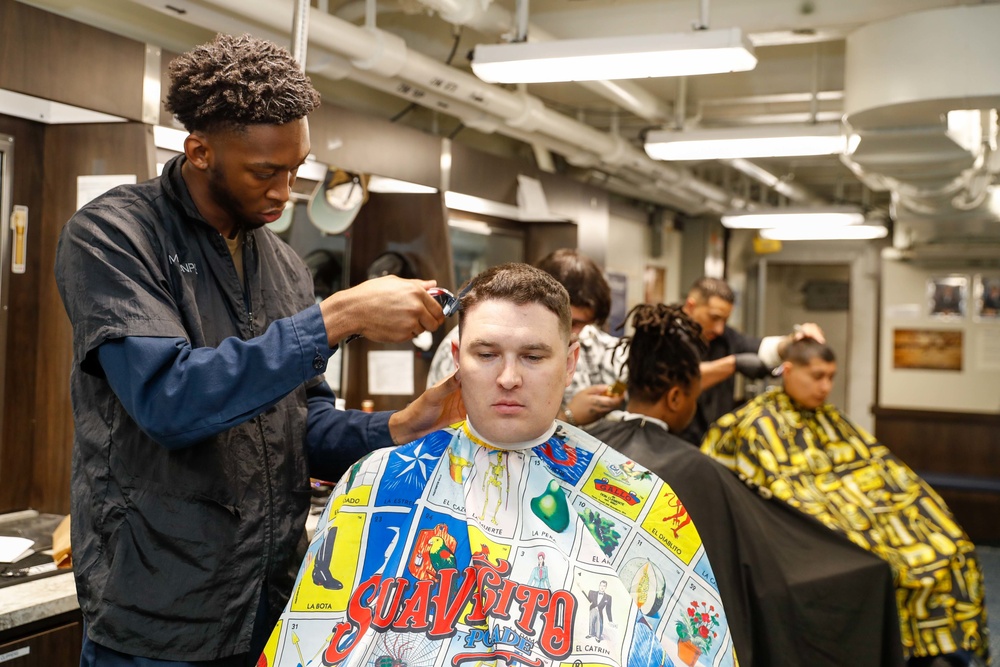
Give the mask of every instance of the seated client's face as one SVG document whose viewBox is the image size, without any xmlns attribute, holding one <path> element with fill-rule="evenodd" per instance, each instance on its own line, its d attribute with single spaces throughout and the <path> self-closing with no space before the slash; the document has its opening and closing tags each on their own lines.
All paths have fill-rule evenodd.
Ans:
<svg viewBox="0 0 1000 667">
<path fill-rule="evenodd" d="M 572 379 L 577 357 L 577 344 L 570 345 L 568 338 L 560 332 L 559 319 L 552 311 L 537 303 L 519 305 L 503 300 L 486 300 L 463 314 L 460 344 L 455 352 L 455 360 L 460 372 L 463 398 L 470 422 L 487 440 L 499 444 L 523 442 L 541 436 L 558 415 L 564 390 Z"/>
</svg>

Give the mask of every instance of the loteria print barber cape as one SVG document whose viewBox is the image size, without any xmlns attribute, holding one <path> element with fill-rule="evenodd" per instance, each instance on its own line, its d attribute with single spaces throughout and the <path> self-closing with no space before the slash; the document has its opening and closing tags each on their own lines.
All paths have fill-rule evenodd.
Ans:
<svg viewBox="0 0 1000 667">
<path fill-rule="evenodd" d="M 259 661 L 259 666 L 430 667 L 584 667 L 734 666 L 734 652 L 726 616 L 701 539 L 681 501 L 661 479 L 580 430 L 557 421 L 544 437 L 513 449 L 491 446 L 465 421 L 398 448 L 379 450 L 356 464 L 336 486 L 320 520 L 289 601 Z"/>
</svg>

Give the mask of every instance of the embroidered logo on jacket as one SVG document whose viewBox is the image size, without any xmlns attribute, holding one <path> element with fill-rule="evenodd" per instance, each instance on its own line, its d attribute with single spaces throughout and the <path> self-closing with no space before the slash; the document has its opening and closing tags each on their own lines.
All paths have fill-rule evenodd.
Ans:
<svg viewBox="0 0 1000 667">
<path fill-rule="evenodd" d="M 196 263 L 190 262 L 183 263 L 179 261 L 179 255 L 175 254 L 173 255 L 168 255 L 168 260 L 171 265 L 177 266 L 181 273 L 189 273 L 198 274 Z"/>
</svg>

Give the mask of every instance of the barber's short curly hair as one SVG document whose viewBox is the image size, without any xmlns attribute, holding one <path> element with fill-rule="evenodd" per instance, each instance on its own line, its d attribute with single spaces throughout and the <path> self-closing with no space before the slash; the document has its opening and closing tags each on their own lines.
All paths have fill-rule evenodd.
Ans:
<svg viewBox="0 0 1000 667">
<path fill-rule="evenodd" d="M 320 96 L 288 51 L 271 42 L 247 35 L 235 36 L 220 34 L 211 42 L 197 47 L 173 60 L 169 67 L 171 82 L 165 105 L 189 132 L 224 129 L 240 131 L 253 124 L 268 124 L 279 125 L 305 117 L 320 105 Z"/>
</svg>

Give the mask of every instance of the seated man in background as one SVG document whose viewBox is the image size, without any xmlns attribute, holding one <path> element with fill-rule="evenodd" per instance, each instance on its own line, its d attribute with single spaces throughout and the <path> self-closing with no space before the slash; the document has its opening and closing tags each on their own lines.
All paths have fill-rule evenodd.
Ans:
<svg viewBox="0 0 1000 667">
<path fill-rule="evenodd" d="M 380 450 L 356 464 L 337 485 L 321 518 L 289 603 L 262 656 L 260 665 L 336 664 L 342 666 L 476 667 L 484 663 L 529 666 L 579 664 L 636 667 L 693 664 L 700 654 L 705 665 L 733 666 L 734 658 L 725 609 L 711 582 L 711 568 L 693 523 L 675 520 L 674 493 L 659 479 L 579 429 L 557 421 L 563 392 L 575 371 L 578 349 L 570 337 L 570 302 L 566 290 L 547 273 L 522 263 L 494 267 L 475 277 L 460 304 L 460 339 L 454 350 L 468 420 L 397 448 Z M 595 638 L 591 630 L 588 591 L 600 591 L 606 620 Z M 314 569 L 327 566 L 342 586 L 315 585 Z M 538 578 L 539 563 L 544 561 L 545 579 Z"/>
<path fill-rule="evenodd" d="M 619 339 L 601 330 L 609 315 L 611 304 L 611 292 L 602 270 L 592 259 L 574 249 L 563 248 L 551 252 L 534 265 L 552 276 L 568 291 L 572 318 L 571 335 L 574 342 L 578 342 L 580 353 L 572 382 L 565 390 L 560 418 L 573 425 L 586 425 L 592 423 L 623 404 L 623 391 L 611 391 L 618 377 L 621 363 L 613 354 Z M 454 327 L 441 342 L 432 360 L 427 382 L 428 389 L 455 371 L 451 345 L 458 339 L 458 327 Z"/>
<path fill-rule="evenodd" d="M 826 402 L 836 370 L 835 355 L 827 345 L 805 338 L 789 345 L 783 365 L 783 388 L 773 388 L 733 413 L 723 416 L 709 431 L 701 448 L 767 498 L 772 498 L 809 516 L 887 561 L 895 573 L 896 598 L 904 650 L 910 665 L 956 665 L 981 664 L 988 659 L 989 648 L 982 574 L 972 542 L 956 522 L 939 495 L 884 446 Z"/>
<path fill-rule="evenodd" d="M 788 508 L 761 500 L 729 471 L 674 434 L 683 430 L 693 416 L 700 389 L 700 327 L 676 306 L 642 304 L 630 313 L 634 333 L 623 343 L 627 348 L 629 411 L 615 411 L 588 432 L 661 477 L 684 503 L 677 508 L 697 522 L 729 619 L 741 667 L 899 666 L 902 656 L 890 568 L 881 560 Z"/>
</svg>

